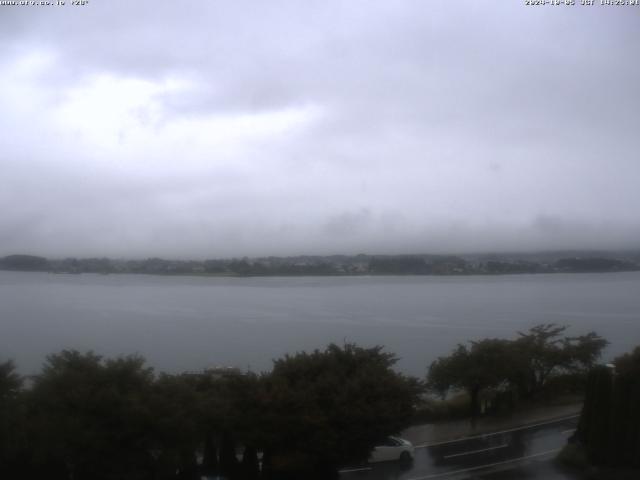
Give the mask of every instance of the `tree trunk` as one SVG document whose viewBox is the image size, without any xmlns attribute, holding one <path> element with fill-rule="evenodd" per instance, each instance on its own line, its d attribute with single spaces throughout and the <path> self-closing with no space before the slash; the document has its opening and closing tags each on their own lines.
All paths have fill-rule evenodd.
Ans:
<svg viewBox="0 0 640 480">
<path fill-rule="evenodd" d="M 258 478 L 259 474 L 259 464 L 257 454 L 257 449 L 251 446 L 247 446 L 244 451 L 241 464 L 242 478 L 245 479 L 254 479 Z"/>
<path fill-rule="evenodd" d="M 480 386 L 474 386 L 469 390 L 470 400 L 470 405 L 471 423 L 473 428 L 475 428 L 477 418 L 479 414 L 479 400 Z"/>
<path fill-rule="evenodd" d="M 236 456 L 234 439 L 229 432 L 225 432 L 222 437 L 220 453 L 220 470 L 222 474 L 229 475 L 233 474 L 235 472 L 238 462 Z"/>
<path fill-rule="evenodd" d="M 214 434 L 207 434 L 205 441 L 204 447 L 203 458 L 203 473 L 208 474 L 212 474 L 217 473 L 218 468 L 219 464 L 218 459 L 218 453 L 216 444 L 214 438 Z"/>
</svg>

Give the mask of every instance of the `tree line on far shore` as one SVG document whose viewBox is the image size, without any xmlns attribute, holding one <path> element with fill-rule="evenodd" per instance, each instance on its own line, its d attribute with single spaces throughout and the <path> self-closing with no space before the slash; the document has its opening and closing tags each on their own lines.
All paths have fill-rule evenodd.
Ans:
<svg viewBox="0 0 640 480">
<path fill-rule="evenodd" d="M 69 274 L 90 273 L 126 273 L 166 275 L 276 276 L 389 275 L 492 275 L 532 273 L 568 273 L 640 271 L 640 253 L 601 253 L 597 255 L 588 252 L 577 256 L 567 256 L 563 254 L 531 255 L 496 254 L 483 256 L 423 255 L 347 255 L 241 258 L 197 260 L 174 260 L 159 258 L 128 260 L 104 258 L 78 258 L 50 259 L 38 256 L 20 254 L 0 257 L 0 269 L 23 271 L 44 271 Z"/>
<path fill-rule="evenodd" d="M 106 359 L 93 353 L 66 350 L 48 357 L 39 375 L 24 379 L 11 361 L 0 363 L 0 478 L 90 480 L 136 480 L 195 479 L 207 474 L 221 474 L 235 479 L 334 478 L 340 466 L 366 461 L 372 448 L 390 434 L 399 432 L 417 420 L 416 414 L 429 396 L 466 391 L 470 400 L 470 416 L 479 416 L 483 402 L 508 397 L 507 409 L 522 399 L 535 399 L 555 380 L 569 378 L 580 383 L 595 363 L 607 342 L 593 332 L 574 337 L 565 336 L 565 327 L 543 323 L 511 340 L 485 339 L 458 346 L 448 355 L 433 361 L 424 380 L 400 374 L 393 368 L 397 358 L 380 347 L 364 348 L 351 343 L 332 344 L 322 350 L 298 353 L 275 360 L 271 372 L 259 374 L 231 369 L 211 369 L 196 373 L 156 374 L 139 355 Z"/>
</svg>

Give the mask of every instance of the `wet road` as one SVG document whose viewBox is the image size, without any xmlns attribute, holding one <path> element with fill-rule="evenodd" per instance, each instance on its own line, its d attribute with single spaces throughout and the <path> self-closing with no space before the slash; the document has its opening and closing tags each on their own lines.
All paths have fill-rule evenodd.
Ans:
<svg viewBox="0 0 640 480">
<path fill-rule="evenodd" d="M 578 478 L 561 470 L 551 461 L 565 444 L 575 428 L 578 420 L 577 415 L 562 419 L 483 435 L 474 436 L 443 443 L 416 446 L 414 464 L 404 467 L 396 462 L 390 462 L 346 469 L 341 472 L 340 480 L 378 480 L 481 479 L 502 480 L 523 478 L 534 479 L 564 480 Z"/>
</svg>

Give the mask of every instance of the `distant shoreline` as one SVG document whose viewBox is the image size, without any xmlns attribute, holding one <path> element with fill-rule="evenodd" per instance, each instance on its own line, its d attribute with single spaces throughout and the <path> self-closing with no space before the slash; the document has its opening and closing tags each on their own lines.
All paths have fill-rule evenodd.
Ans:
<svg viewBox="0 0 640 480">
<path fill-rule="evenodd" d="M 127 260 L 104 258 L 80 258 L 52 259 L 31 255 L 17 254 L 0 258 L 0 270 L 13 271 L 33 271 L 72 275 L 84 273 L 106 274 L 144 274 L 174 276 L 220 277 L 243 278 L 256 277 L 328 277 L 391 276 L 462 276 L 561 273 L 600 273 L 640 271 L 640 252 L 559 252 L 555 253 L 459 255 L 433 255 L 423 254 L 401 255 L 343 255 L 245 258 L 240 259 L 170 260 L 159 258 L 150 258 L 142 260 Z"/>
</svg>

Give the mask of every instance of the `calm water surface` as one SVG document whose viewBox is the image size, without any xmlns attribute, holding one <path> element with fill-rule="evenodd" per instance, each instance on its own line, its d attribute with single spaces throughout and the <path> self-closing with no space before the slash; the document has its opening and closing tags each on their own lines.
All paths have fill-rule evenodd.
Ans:
<svg viewBox="0 0 640 480">
<path fill-rule="evenodd" d="M 213 278 L 130 275 L 65 275 L 0 271 L 0 361 L 13 357 L 23 373 L 38 371 L 46 355 L 65 348 L 90 349 L 105 355 L 140 353 L 156 368 L 169 371 L 196 370 L 213 365 L 231 365 L 260 371 L 270 369 L 271 360 L 285 353 L 322 347 L 331 342 L 353 341 L 364 346 L 382 344 L 401 358 L 397 368 L 410 374 L 423 375 L 428 364 L 439 355 L 448 353 L 458 342 L 489 337 L 513 337 L 515 332 L 545 321 L 570 325 L 572 334 L 595 330 L 612 342 L 605 355 L 607 359 L 640 344 L 640 273 L 432 277 L 369 277 Z"/>
</svg>

